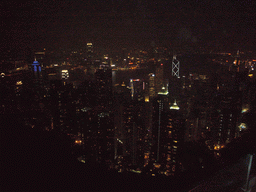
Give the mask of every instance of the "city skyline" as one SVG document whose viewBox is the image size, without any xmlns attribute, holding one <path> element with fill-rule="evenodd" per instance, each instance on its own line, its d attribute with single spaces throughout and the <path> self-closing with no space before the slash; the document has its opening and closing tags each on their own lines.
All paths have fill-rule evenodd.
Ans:
<svg viewBox="0 0 256 192">
<path fill-rule="evenodd" d="M 129 0 L 90 1 L 28 1 L 21 3 L 10 0 L 2 2 L 0 15 L 3 19 L 0 26 L 3 33 L 0 50 L 0 81 L 1 155 L 3 175 L 0 186 L 7 190 L 71 190 L 93 190 L 128 191 L 132 190 L 177 191 L 249 191 L 255 184 L 256 173 L 255 154 L 255 121 L 256 103 L 255 96 L 256 64 L 254 16 L 253 1 L 206 1 L 197 3 L 177 1 Z"/>
</svg>

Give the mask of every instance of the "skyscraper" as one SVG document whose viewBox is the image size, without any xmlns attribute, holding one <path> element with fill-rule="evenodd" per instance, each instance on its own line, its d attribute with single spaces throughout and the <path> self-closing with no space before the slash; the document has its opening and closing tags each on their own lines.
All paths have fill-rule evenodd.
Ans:
<svg viewBox="0 0 256 192">
<path fill-rule="evenodd" d="M 176 55 L 173 56 L 172 65 L 172 76 L 179 77 L 180 66 L 180 62 L 176 59 Z"/>
<path fill-rule="evenodd" d="M 164 68 L 163 64 L 159 64 L 156 68 L 155 79 L 155 87 L 156 93 L 157 93 L 161 92 L 163 87 L 164 87 Z"/>
<path fill-rule="evenodd" d="M 153 129 L 152 134 L 152 141 L 153 145 L 151 151 L 151 159 L 155 164 L 155 168 L 159 167 L 158 173 L 162 173 L 168 176 L 173 176 L 181 170 L 181 164 L 179 156 L 184 140 L 185 124 L 185 120 L 179 110 L 179 106 L 175 102 L 170 108 L 168 102 L 168 98 L 166 95 L 162 95 L 156 99 L 154 103 Z"/>
<path fill-rule="evenodd" d="M 155 83 L 155 74 L 151 73 L 147 76 L 149 76 L 149 95 L 150 99 L 154 98 L 156 96 Z"/>
<path fill-rule="evenodd" d="M 166 170 L 165 174 L 168 176 L 173 174 L 173 176 L 181 171 L 181 166 L 180 157 L 179 155 L 182 149 L 183 143 L 184 143 L 185 125 L 185 120 L 179 110 L 179 108 L 175 102 L 168 113 L 168 122 L 165 133 L 167 137 L 168 143 L 167 141 L 165 145 L 166 153 Z"/>
<path fill-rule="evenodd" d="M 86 46 L 87 50 L 87 60 L 91 62 L 93 57 L 93 44 L 91 43 L 87 43 L 87 48 Z"/>
<path fill-rule="evenodd" d="M 33 75 L 34 78 L 39 79 L 41 76 L 41 66 L 37 60 L 35 59 L 36 60 L 32 63 L 31 68 Z"/>
<path fill-rule="evenodd" d="M 96 90 L 97 100 L 97 104 L 103 108 L 111 108 L 113 96 L 112 95 L 112 72 L 111 68 L 106 67 L 102 67 L 102 68 L 96 70 L 95 76 L 96 84 Z"/>
</svg>

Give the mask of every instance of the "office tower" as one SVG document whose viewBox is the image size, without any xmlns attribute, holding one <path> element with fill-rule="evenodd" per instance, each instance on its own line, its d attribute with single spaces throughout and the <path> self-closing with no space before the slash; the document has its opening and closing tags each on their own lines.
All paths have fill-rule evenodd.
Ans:
<svg viewBox="0 0 256 192">
<path fill-rule="evenodd" d="M 116 116 L 115 121 L 117 134 L 116 135 L 118 143 L 116 144 L 117 150 L 117 156 L 125 157 L 127 166 L 136 165 L 143 165 L 144 161 L 145 143 L 145 139 L 144 141 L 146 131 L 144 118 L 146 114 L 144 104 L 146 102 L 142 101 L 141 102 L 134 100 L 130 101 L 123 101 L 117 108 Z"/>
<path fill-rule="evenodd" d="M 180 62 L 176 59 L 176 55 L 174 55 L 172 61 L 172 72 L 170 76 L 168 77 L 169 79 L 168 89 L 169 95 L 170 100 L 179 99 L 179 100 L 181 99 L 180 96 L 182 93 L 182 80 L 180 78 L 179 74 L 180 66 Z"/>
<path fill-rule="evenodd" d="M 166 127 L 166 132 L 165 132 L 167 139 L 165 144 L 166 160 L 166 169 L 165 174 L 168 176 L 174 176 L 180 172 L 181 172 L 182 166 L 180 160 L 180 152 L 182 151 L 182 147 L 184 142 L 185 126 L 185 120 L 182 115 L 178 109 L 177 105 L 175 108 L 171 109 L 170 110 L 167 115 L 168 117 L 168 123 Z"/>
<path fill-rule="evenodd" d="M 149 76 L 149 94 L 150 100 L 154 98 L 156 96 L 155 83 L 155 74 L 151 73 L 147 76 Z"/>
<path fill-rule="evenodd" d="M 180 69 L 180 62 L 176 59 L 176 55 L 173 56 L 172 65 L 172 76 L 179 77 L 180 73 L 179 75 Z"/>
<path fill-rule="evenodd" d="M 107 111 L 106 112 L 102 111 L 103 112 L 98 113 L 97 122 L 97 129 L 93 132 L 95 132 L 95 141 L 94 139 L 95 147 L 94 149 L 96 153 L 96 159 L 98 162 L 111 161 L 114 159 L 114 124 L 112 114 Z"/>
<path fill-rule="evenodd" d="M 182 80 L 179 78 L 178 78 L 171 76 L 169 79 L 168 90 L 169 94 L 169 98 L 171 102 L 172 101 L 176 99 L 176 100 L 180 100 L 181 99 L 182 91 Z"/>
<path fill-rule="evenodd" d="M 83 155 L 84 160 L 91 160 L 96 161 L 96 153 L 98 153 L 99 152 L 94 149 L 97 149 L 96 144 L 96 135 L 98 123 L 98 119 L 97 112 L 92 108 L 84 106 L 83 106 L 76 108 L 77 113 L 78 125 L 78 132 L 81 133 L 81 137 L 83 150 Z"/>
<path fill-rule="evenodd" d="M 114 158 L 114 131 L 113 119 L 112 114 L 108 111 L 104 111 L 97 107 L 92 108 L 88 107 L 81 108 L 77 108 L 78 130 L 78 134 L 81 138 L 81 142 L 83 149 L 83 158 L 85 161 L 89 160 L 96 161 L 100 163 L 112 163 Z"/>
<path fill-rule="evenodd" d="M 97 127 L 93 128 L 98 130 L 95 133 L 96 142 L 95 146 L 96 156 L 96 160 L 100 162 L 107 160 L 111 160 L 114 159 L 114 123 L 113 104 L 112 81 L 112 69 L 106 66 L 101 66 L 101 68 L 97 69 L 95 73 L 96 105 L 94 108 L 97 112 Z"/>
<path fill-rule="evenodd" d="M 151 148 L 152 140 L 152 128 L 153 120 L 152 122 L 153 114 L 153 109 L 152 102 L 148 102 L 146 99 L 144 105 L 145 106 L 144 110 L 145 112 L 144 119 L 143 117 L 145 124 L 145 129 L 144 146 L 144 166 L 145 166 L 149 163 L 150 159 Z"/>
<path fill-rule="evenodd" d="M 127 163 L 131 164 L 131 157 L 132 153 L 131 148 L 132 150 L 132 145 L 131 141 L 133 140 L 132 136 L 134 131 L 133 126 L 134 118 L 132 113 L 133 107 L 131 101 L 127 101 L 121 100 L 121 98 L 115 102 L 119 102 L 118 103 L 115 107 L 115 135 L 116 139 L 115 148 L 115 158 L 118 159 L 119 163 L 120 169 L 126 168 L 125 166 L 129 165 Z M 120 165 L 120 159 L 122 159 L 122 163 Z"/>
<path fill-rule="evenodd" d="M 47 94 L 47 105 L 49 109 L 50 112 L 51 110 L 52 124 L 52 128 L 59 132 L 73 134 L 77 132 L 77 125 L 76 106 L 74 100 L 73 94 L 72 94 L 74 90 L 72 84 L 69 84 L 63 85 L 63 82 L 60 80 L 50 81 L 50 88 Z"/>
<path fill-rule="evenodd" d="M 38 51 L 40 52 L 35 52 L 35 57 L 38 62 L 39 60 L 39 64 L 40 63 L 42 67 L 45 66 L 46 62 L 45 64 L 46 60 L 45 55 L 45 51 Z"/>
<path fill-rule="evenodd" d="M 162 150 L 164 145 L 164 141 L 165 135 L 164 135 L 167 119 L 166 113 L 169 109 L 168 108 L 169 104 L 167 95 L 158 95 L 153 101 L 153 111 L 152 124 L 152 140 L 153 144 L 151 154 L 151 158 L 153 161 L 160 162 L 162 161 Z"/>
<path fill-rule="evenodd" d="M 154 163 L 153 172 L 151 173 L 159 173 L 164 174 L 168 176 L 173 176 L 178 173 L 181 169 L 181 164 L 179 154 L 181 152 L 182 146 L 184 142 L 185 124 L 185 120 L 179 110 L 179 108 L 176 102 L 169 107 L 168 98 L 166 95 L 160 95 L 154 102 L 153 128 L 152 133 L 152 141 L 153 145 L 151 149 L 151 159 Z"/>
<path fill-rule="evenodd" d="M 156 68 L 155 79 L 155 87 L 156 93 L 162 92 L 162 88 L 165 87 L 164 82 L 164 68 L 163 64 L 159 64 Z"/>
<path fill-rule="evenodd" d="M 112 105 L 113 96 L 112 95 L 112 69 L 107 67 L 103 67 L 101 68 L 96 70 L 95 75 L 96 87 L 97 104 L 101 107 L 110 109 Z"/>
<path fill-rule="evenodd" d="M 93 44 L 91 43 L 87 43 L 87 58 L 88 62 L 92 62 L 93 54 Z"/>
<path fill-rule="evenodd" d="M 130 79 L 130 85 L 131 93 L 131 97 L 133 100 L 137 100 L 140 101 L 144 100 L 145 86 L 144 87 L 145 82 L 142 81 L 144 80 L 138 79 Z"/>
<path fill-rule="evenodd" d="M 219 105 L 218 110 L 219 114 L 218 117 L 218 128 L 216 138 L 217 136 L 217 141 L 215 149 L 219 149 L 220 146 L 230 142 L 235 136 L 237 125 L 238 120 L 241 109 L 241 106 L 239 107 L 236 95 L 232 94 L 226 94 L 221 97 L 220 107 Z"/>
<path fill-rule="evenodd" d="M 61 72 L 61 76 L 62 80 L 67 80 L 69 78 L 69 74 L 68 70 L 62 70 Z"/>
<path fill-rule="evenodd" d="M 37 60 L 35 58 L 35 61 L 31 64 L 31 68 L 33 75 L 33 76 L 35 79 L 39 79 L 41 76 L 41 66 Z"/>
<path fill-rule="evenodd" d="M 72 93 L 73 88 L 72 84 L 66 84 L 65 86 L 64 84 L 58 92 L 58 97 L 59 121 L 60 119 L 59 125 L 60 131 L 64 133 L 75 134 L 77 133 L 77 127 L 76 108 L 74 100 Z"/>
</svg>

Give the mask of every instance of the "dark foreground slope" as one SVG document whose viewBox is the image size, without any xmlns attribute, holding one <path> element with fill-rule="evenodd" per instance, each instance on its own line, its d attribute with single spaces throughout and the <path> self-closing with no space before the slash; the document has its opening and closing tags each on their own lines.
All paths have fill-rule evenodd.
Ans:
<svg viewBox="0 0 256 192">
<path fill-rule="evenodd" d="M 75 191 L 79 190 L 90 191 L 134 191 L 157 190 L 182 191 L 187 185 L 187 181 L 181 181 L 159 178 L 155 178 L 134 174 L 119 174 L 115 172 L 108 171 L 105 167 L 94 162 L 86 163 L 88 164 L 81 163 L 74 158 L 71 153 L 69 140 L 66 137 L 53 132 L 42 131 L 23 126 L 21 121 L 17 120 L 16 116 L 1 116 L 1 191 Z"/>
</svg>

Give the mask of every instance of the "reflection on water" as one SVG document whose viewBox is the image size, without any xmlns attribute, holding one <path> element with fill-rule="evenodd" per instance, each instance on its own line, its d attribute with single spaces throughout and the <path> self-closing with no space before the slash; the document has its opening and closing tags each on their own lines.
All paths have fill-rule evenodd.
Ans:
<svg viewBox="0 0 256 192">
<path fill-rule="evenodd" d="M 129 80 L 132 79 L 142 79 L 147 80 L 148 78 L 148 74 L 153 72 L 151 71 L 153 70 L 145 69 L 139 69 L 135 70 L 124 70 L 112 71 L 112 79 L 113 85 L 117 84 L 121 84 L 123 81 L 125 84 L 129 84 Z"/>
</svg>

